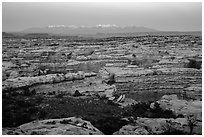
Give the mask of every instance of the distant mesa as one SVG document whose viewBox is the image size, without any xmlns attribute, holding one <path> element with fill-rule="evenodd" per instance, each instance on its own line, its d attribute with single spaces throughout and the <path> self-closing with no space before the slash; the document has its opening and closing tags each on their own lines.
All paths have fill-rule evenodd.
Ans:
<svg viewBox="0 0 204 137">
<path fill-rule="evenodd" d="M 11 37 L 14 37 L 14 35 L 10 33 L 4 32 L 2 32 L 2 37 L 9 37 L 7 38 Z"/>
<path fill-rule="evenodd" d="M 46 27 L 36 28 L 38 27 L 33 28 L 29 28 L 22 31 L 22 33 L 42 33 L 59 34 L 73 35 L 82 34 L 90 34 L 107 33 L 128 33 L 145 32 L 157 32 L 159 31 L 154 29 L 143 27 L 130 26 L 122 27 L 118 26 L 114 24 L 108 24 L 104 25 L 102 24 L 98 24 L 100 25 L 92 26 L 79 26 L 70 25 L 72 26 L 58 25 L 50 25 Z"/>
</svg>

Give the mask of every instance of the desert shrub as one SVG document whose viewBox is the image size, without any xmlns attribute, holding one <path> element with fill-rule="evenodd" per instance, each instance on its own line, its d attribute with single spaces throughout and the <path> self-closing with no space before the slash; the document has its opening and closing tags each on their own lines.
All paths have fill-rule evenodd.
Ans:
<svg viewBox="0 0 204 137">
<path fill-rule="evenodd" d="M 138 117 L 143 117 L 149 108 L 149 107 L 148 103 L 137 103 L 139 104 L 132 105 L 132 112 L 135 117 L 140 116 Z"/>
<path fill-rule="evenodd" d="M 196 116 L 192 115 L 188 115 L 187 117 L 188 125 L 190 129 L 190 134 L 193 134 L 193 130 L 197 123 L 196 118 Z"/>
<path fill-rule="evenodd" d="M 197 61 L 193 59 L 188 59 L 189 61 L 188 65 L 187 63 L 187 68 L 193 68 L 200 69 L 202 64 L 202 61 Z"/>
<path fill-rule="evenodd" d="M 153 75 L 158 75 L 157 71 L 153 71 Z"/>
<path fill-rule="evenodd" d="M 150 40 L 153 44 L 157 39 L 156 38 L 153 38 Z"/>
<path fill-rule="evenodd" d="M 56 124 L 56 121 L 49 121 L 47 122 L 45 123 L 47 124 Z"/>
<path fill-rule="evenodd" d="M 31 93 L 28 89 L 26 90 L 24 90 L 23 93 L 24 96 L 31 96 L 32 95 L 32 91 Z"/>
<path fill-rule="evenodd" d="M 166 131 L 161 134 L 162 135 L 185 135 L 185 133 L 183 131 L 175 129 L 174 127 L 174 123 L 170 120 L 166 120 L 166 125 L 163 125 L 162 128 Z"/>
<path fill-rule="evenodd" d="M 195 42 L 199 45 L 202 45 L 202 40 Z"/>
<path fill-rule="evenodd" d="M 64 94 L 63 93 L 59 93 L 54 97 L 59 98 L 63 98 Z"/>
<path fill-rule="evenodd" d="M 38 119 L 45 119 L 48 114 L 45 110 L 40 110 L 38 113 Z"/>
<path fill-rule="evenodd" d="M 176 58 L 173 56 L 171 56 L 171 60 L 174 60 Z"/>
<path fill-rule="evenodd" d="M 2 126 L 5 127 L 15 127 L 25 123 L 30 122 L 34 120 L 35 120 L 35 115 L 38 111 L 38 107 L 37 109 L 35 101 L 31 100 L 28 101 L 26 100 L 22 97 L 17 97 L 13 98 L 12 97 L 5 99 L 3 97 L 2 114 Z"/>
<path fill-rule="evenodd" d="M 129 111 L 128 113 L 135 117 L 142 117 L 157 118 L 176 118 L 176 115 L 170 110 L 163 110 L 156 101 L 154 106 L 156 107 L 153 109 L 151 109 L 150 106 L 151 102 L 147 103 L 139 102 L 141 103 L 136 104 L 131 106 L 132 108 L 131 112 L 130 110 L 127 111 Z"/>
<path fill-rule="evenodd" d="M 59 116 L 62 118 L 64 118 L 68 116 L 64 113 L 63 113 Z"/>
<path fill-rule="evenodd" d="M 111 73 L 113 74 L 110 74 L 109 79 L 110 80 L 106 83 L 109 84 L 111 85 L 115 83 L 115 74 Z"/>
<path fill-rule="evenodd" d="M 130 60 L 129 58 L 128 63 L 128 64 L 133 65 L 139 65 L 140 64 L 137 60 L 133 59 L 135 60 Z"/>
<path fill-rule="evenodd" d="M 184 135 L 186 134 L 182 131 L 174 129 L 175 130 L 168 130 L 165 132 L 160 135 Z"/>
<path fill-rule="evenodd" d="M 36 131 L 32 131 L 31 134 L 32 135 L 38 135 L 40 134 Z"/>
<path fill-rule="evenodd" d="M 34 89 L 30 91 L 32 95 L 35 95 L 36 94 L 36 90 Z"/>
<path fill-rule="evenodd" d="M 182 114 L 179 114 L 179 116 L 178 114 L 176 118 L 182 118 L 186 117 Z"/>
<path fill-rule="evenodd" d="M 62 124 L 71 124 L 69 123 L 73 121 L 70 119 L 66 120 L 66 119 L 59 122 Z"/>
<path fill-rule="evenodd" d="M 77 90 L 76 90 L 73 95 L 75 97 L 82 96 L 82 94 Z"/>
<path fill-rule="evenodd" d="M 122 126 L 126 125 L 128 122 L 124 120 L 121 120 L 120 117 L 107 117 L 107 118 L 92 122 L 90 122 L 94 125 L 93 126 L 97 128 L 101 131 L 106 135 L 111 135 L 115 132 L 119 130 L 121 127 L 122 129 Z"/>
<path fill-rule="evenodd" d="M 37 95 L 35 98 L 37 104 L 38 102 L 38 104 L 42 102 L 44 98 L 43 95 Z"/>
<path fill-rule="evenodd" d="M 151 114 L 150 117 L 155 118 L 176 118 L 176 115 L 170 110 L 164 110 L 160 107 L 159 103 L 156 102 L 154 103 L 155 105 L 154 104 L 155 108 L 154 109 L 150 109 L 149 113 Z"/>
</svg>

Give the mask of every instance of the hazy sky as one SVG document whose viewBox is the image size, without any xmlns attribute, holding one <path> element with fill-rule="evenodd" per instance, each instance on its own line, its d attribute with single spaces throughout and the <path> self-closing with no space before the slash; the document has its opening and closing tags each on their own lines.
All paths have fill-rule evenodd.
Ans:
<svg viewBox="0 0 204 137">
<path fill-rule="evenodd" d="M 17 31 L 32 27 L 42 27 L 52 25 L 61 25 L 92 26 L 99 24 L 115 24 L 119 26 L 127 26 L 131 25 L 138 26 L 142 26 L 151 28 L 161 30 L 193 31 L 202 30 L 202 3 L 166 3 L 100 3 L 48 3 L 30 3 L 5 3 L 4 1 L 2 9 L 2 27 L 3 31 Z"/>
</svg>

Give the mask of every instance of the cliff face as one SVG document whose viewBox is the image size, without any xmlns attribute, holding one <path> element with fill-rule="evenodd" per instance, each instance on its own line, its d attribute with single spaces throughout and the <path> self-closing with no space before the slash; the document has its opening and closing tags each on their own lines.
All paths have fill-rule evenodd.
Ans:
<svg viewBox="0 0 204 137">
<path fill-rule="evenodd" d="M 101 73 L 102 78 L 107 81 L 112 79 L 113 78 L 110 76 L 114 76 L 114 83 L 116 85 L 117 93 L 114 94 L 126 94 L 127 96 L 136 100 L 143 101 L 153 101 L 158 99 L 162 97 L 163 95 L 168 94 L 177 94 L 181 97 L 187 99 L 189 96 L 188 97 L 185 95 L 188 89 L 192 86 L 196 85 L 197 87 L 201 87 L 202 78 L 202 70 L 195 69 L 191 68 L 166 68 L 152 69 L 130 68 L 107 67 L 100 71 Z M 201 99 L 201 92 L 201 88 L 200 89 L 200 90 L 193 89 L 190 91 L 195 93 L 194 99 Z"/>
<path fill-rule="evenodd" d="M 79 71 L 100 73 L 98 75 L 107 82 L 111 79 L 110 81 L 114 82 L 117 90 L 117 94 L 125 93 L 129 97 L 142 101 L 148 95 L 149 100 L 159 99 L 162 95 L 174 93 L 184 97 L 188 97 L 190 92 L 196 92 L 195 98 L 200 98 L 200 91 L 188 90 L 184 90 L 195 85 L 201 88 L 202 70 L 201 71 L 202 64 L 201 56 L 202 56 L 200 41 L 200 37 L 180 35 L 182 36 L 158 36 L 124 37 L 89 40 L 82 40 L 79 42 L 70 42 L 69 40 L 52 38 L 48 39 L 15 39 L 9 42 L 9 38 L 4 39 L 3 48 L 3 80 L 8 79 L 6 78 L 13 79 L 20 77 L 32 77 L 37 80 L 36 76 L 43 75 L 61 73 L 65 74 L 68 73 L 77 73 Z M 42 79 L 46 79 L 46 77 L 42 77 Z"/>
</svg>

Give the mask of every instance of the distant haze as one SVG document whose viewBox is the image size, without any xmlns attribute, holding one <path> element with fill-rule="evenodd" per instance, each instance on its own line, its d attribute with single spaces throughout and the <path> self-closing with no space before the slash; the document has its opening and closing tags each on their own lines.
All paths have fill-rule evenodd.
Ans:
<svg viewBox="0 0 204 137">
<path fill-rule="evenodd" d="M 24 30 L 28 28 L 39 27 L 54 26 L 58 25 L 67 26 L 95 26 L 100 24 L 103 25 L 129 26 L 136 26 L 141 27 L 141 26 L 153 29 L 164 31 L 202 31 L 202 2 L 188 3 L 177 3 L 179 2 L 171 3 L 149 3 L 151 2 L 145 3 L 69 3 L 71 2 L 63 3 L 47 3 L 49 2 L 41 3 L 34 3 L 28 2 L 20 3 L 8 2 L 10 3 L 3 2 L 2 13 L 2 31 L 11 32 L 16 31 L 20 31 Z"/>
</svg>

